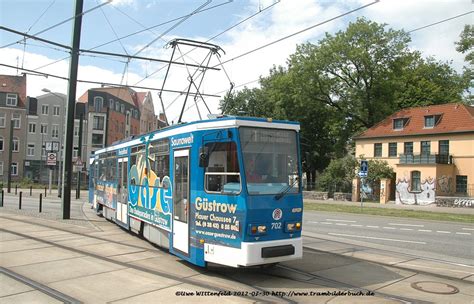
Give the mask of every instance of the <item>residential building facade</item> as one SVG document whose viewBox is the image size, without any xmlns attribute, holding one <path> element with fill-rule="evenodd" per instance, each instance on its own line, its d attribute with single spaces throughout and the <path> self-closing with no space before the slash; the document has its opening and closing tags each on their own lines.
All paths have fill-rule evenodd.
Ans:
<svg viewBox="0 0 474 304">
<path fill-rule="evenodd" d="M 462 104 L 453 103 L 447 104 L 405 109 L 397 112 L 361 134 L 355 138 L 356 156 L 369 160 L 374 159 L 386 161 L 393 169 L 396 175 L 394 180 L 396 192 L 395 198 L 398 203 L 408 203 L 427 204 L 435 202 L 435 196 L 474 196 L 474 107 Z"/>
<path fill-rule="evenodd" d="M 105 147 L 111 145 L 115 142 L 131 136 L 140 134 L 140 113 L 137 100 L 137 94 L 134 90 L 127 88 L 105 87 L 101 88 L 91 89 L 86 92 L 79 98 L 78 103 L 84 103 L 86 109 L 88 124 L 87 132 L 89 136 L 87 139 L 87 158 L 95 151 Z"/>
<path fill-rule="evenodd" d="M 66 112 L 67 96 L 63 94 L 51 92 L 34 98 L 29 98 L 28 103 L 28 113 L 27 118 L 28 127 L 26 137 L 26 142 L 27 148 L 24 166 L 25 170 L 25 176 L 36 182 L 46 183 L 49 179 L 49 170 L 53 170 L 53 182 L 57 184 L 62 167 L 62 161 L 64 153 L 64 140 L 66 125 Z M 83 114 L 82 155 L 86 156 L 87 128 L 87 121 L 84 109 L 84 104 L 77 104 L 75 111 L 73 150 L 73 163 L 77 159 L 79 152 L 79 135 L 80 115 Z M 53 147 L 58 149 L 57 154 L 57 161 L 55 166 L 47 166 L 46 160 L 47 154 Z"/>
<path fill-rule="evenodd" d="M 20 181 L 23 177 L 23 163 L 27 149 L 27 146 L 25 141 L 27 128 L 26 109 L 27 96 L 26 95 L 26 76 L 24 73 L 22 76 L 0 75 L 0 182 L 6 183 L 8 178 L 8 166 L 10 162 L 10 154 L 11 156 L 11 173 L 12 181 Z M 10 136 L 11 126 L 13 129 L 12 136 Z"/>
</svg>

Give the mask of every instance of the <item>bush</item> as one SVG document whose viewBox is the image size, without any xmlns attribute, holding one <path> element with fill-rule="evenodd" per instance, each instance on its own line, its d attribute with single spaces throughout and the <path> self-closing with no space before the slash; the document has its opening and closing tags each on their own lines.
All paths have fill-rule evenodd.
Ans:
<svg viewBox="0 0 474 304">
<path fill-rule="evenodd" d="M 320 187 L 326 191 L 334 191 L 351 192 L 352 186 L 352 181 L 356 175 L 356 169 L 358 165 L 358 161 L 355 157 L 348 155 L 343 158 L 337 159 L 333 159 L 323 172 L 320 178 L 319 183 Z"/>
</svg>

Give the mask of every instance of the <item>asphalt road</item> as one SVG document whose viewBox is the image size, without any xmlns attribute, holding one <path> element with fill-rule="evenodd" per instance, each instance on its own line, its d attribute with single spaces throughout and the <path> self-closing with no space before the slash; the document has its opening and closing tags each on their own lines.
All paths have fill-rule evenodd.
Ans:
<svg viewBox="0 0 474 304">
<path fill-rule="evenodd" d="M 356 240 L 388 246 L 396 252 L 401 252 L 405 249 L 416 250 L 422 254 L 426 253 L 427 257 L 434 254 L 474 261 L 474 225 L 450 222 L 430 221 L 413 219 L 352 214 L 306 211 L 304 217 L 304 226 L 302 230 L 349 240 Z"/>
</svg>

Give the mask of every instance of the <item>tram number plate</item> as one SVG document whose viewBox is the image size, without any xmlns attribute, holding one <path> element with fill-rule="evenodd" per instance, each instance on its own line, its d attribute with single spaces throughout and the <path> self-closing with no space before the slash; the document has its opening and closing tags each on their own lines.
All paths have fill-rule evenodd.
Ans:
<svg viewBox="0 0 474 304">
<path fill-rule="evenodd" d="M 281 224 L 283 223 L 279 222 L 274 222 L 272 223 L 271 224 L 271 229 L 281 229 Z"/>
</svg>

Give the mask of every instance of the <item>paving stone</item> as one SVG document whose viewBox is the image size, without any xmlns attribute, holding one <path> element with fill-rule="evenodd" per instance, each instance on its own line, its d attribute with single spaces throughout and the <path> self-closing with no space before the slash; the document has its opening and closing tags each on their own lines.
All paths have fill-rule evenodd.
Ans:
<svg viewBox="0 0 474 304">
<path fill-rule="evenodd" d="M 0 302 L 3 304 L 7 304 L 30 303 L 39 303 L 43 304 L 64 303 L 60 301 L 41 292 L 37 291 L 31 291 L 29 292 L 28 292 L 17 294 L 12 295 L 0 298 Z"/>
<path fill-rule="evenodd" d="M 77 253 L 67 250 L 59 248 L 52 247 L 42 248 L 12 252 L 0 253 L 0 266 L 7 267 L 11 267 L 45 262 L 72 258 L 80 256 L 82 254 Z"/>
<path fill-rule="evenodd" d="M 34 289 L 33 288 L 14 279 L 2 273 L 0 273 L 0 302 L 2 302 L 1 296 L 2 297 L 9 295 L 17 294 L 26 292 L 27 291 L 31 291 Z"/>
</svg>

